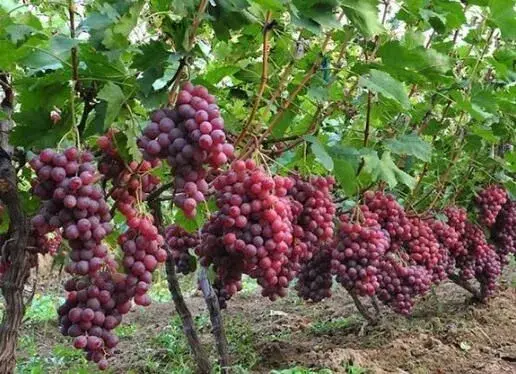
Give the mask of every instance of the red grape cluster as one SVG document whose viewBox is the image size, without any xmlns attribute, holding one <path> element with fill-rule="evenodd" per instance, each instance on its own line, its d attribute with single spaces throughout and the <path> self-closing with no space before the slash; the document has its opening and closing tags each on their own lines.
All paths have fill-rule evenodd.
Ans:
<svg viewBox="0 0 516 374">
<path fill-rule="evenodd" d="M 194 233 L 190 233 L 178 225 L 170 225 L 165 230 L 165 240 L 167 244 L 175 263 L 177 271 L 185 275 L 196 270 L 196 259 L 190 252 L 190 250 L 196 248 L 200 243 L 199 235 Z"/>
<path fill-rule="evenodd" d="M 466 209 L 454 206 L 449 206 L 444 209 L 444 213 L 448 220 L 448 225 L 456 231 L 460 238 L 464 237 L 466 226 L 467 218 L 467 214 Z"/>
<path fill-rule="evenodd" d="M 138 145 L 142 150 L 145 160 L 166 159 L 175 172 L 175 202 L 184 211 L 186 216 L 193 218 L 196 214 L 196 208 L 199 203 L 205 200 L 205 195 L 208 191 L 208 185 L 206 180 L 207 172 L 204 166 L 206 164 L 215 169 L 225 164 L 228 160 L 233 158 L 234 147 L 226 141 L 226 136 L 224 130 L 224 122 L 220 114 L 219 108 L 216 104 L 214 96 L 209 94 L 206 88 L 202 86 L 194 86 L 188 81 L 183 86 L 178 95 L 175 110 L 164 109 L 156 111 L 151 115 L 151 123 L 144 129 L 143 136 L 138 139 Z"/>
<path fill-rule="evenodd" d="M 490 227 L 496 222 L 496 218 L 503 206 L 507 201 L 507 193 L 505 189 L 497 185 L 491 185 L 479 192 L 479 193 L 476 197 L 476 203 L 480 211 L 480 220 L 485 226 Z"/>
<path fill-rule="evenodd" d="M 64 238 L 68 240 L 71 251 L 69 255 L 71 260 L 64 269 L 74 276 L 67 284 L 66 288 L 69 292 L 65 303 L 60 308 L 60 325 L 64 335 L 75 337 L 74 346 L 87 350 L 87 357 L 98 363 L 100 369 L 105 369 L 108 365 L 105 356 L 111 346 L 116 344 L 108 330 L 112 329 L 107 316 L 118 319 L 112 313 L 120 313 L 113 308 L 120 307 L 114 303 L 104 305 L 99 298 L 100 291 L 89 293 L 86 289 L 98 279 L 103 267 L 116 267 L 114 259 L 108 255 L 107 247 L 101 242 L 111 231 L 111 216 L 101 188 L 96 184 L 97 174 L 92 154 L 87 152 L 80 152 L 75 148 L 69 148 L 62 153 L 57 153 L 47 148 L 30 161 L 37 176 L 33 186 L 34 193 L 43 199 L 43 205 L 39 213 L 32 220 L 32 225 L 41 236 L 62 227 Z M 107 296 L 111 301 L 112 296 L 109 292 Z"/>
<path fill-rule="evenodd" d="M 510 200 L 505 203 L 497 217 L 496 222 L 491 231 L 491 236 L 497 247 L 497 251 L 504 260 L 503 262 L 505 263 L 507 255 L 512 253 L 516 255 L 516 201 L 510 201 Z"/>
<path fill-rule="evenodd" d="M 386 230 L 390 236 L 391 246 L 392 249 L 396 249 L 400 247 L 402 243 L 411 239 L 412 225 L 403 208 L 396 200 L 394 196 L 389 194 L 385 194 L 380 191 L 375 192 L 371 191 L 367 191 L 364 195 L 364 202 L 370 212 L 375 213 L 378 217 L 378 222 L 382 228 Z"/>
<path fill-rule="evenodd" d="M 163 249 L 164 239 L 158 232 L 158 228 L 154 225 L 152 216 L 139 216 L 135 215 L 130 217 L 128 220 L 129 229 L 121 235 L 118 240 L 123 252 L 123 265 L 128 275 L 126 280 L 127 288 L 126 292 L 128 299 L 134 296 L 134 302 L 139 305 L 144 306 L 150 305 L 151 301 L 150 296 L 146 293 L 150 288 L 152 280 L 152 273 L 157 267 L 159 263 L 163 263 L 167 258 L 167 252 Z"/>
<path fill-rule="evenodd" d="M 126 167 L 116 148 L 114 143 L 114 139 L 116 135 L 116 129 L 109 129 L 106 135 L 100 136 L 97 140 L 97 144 L 100 149 L 102 154 L 100 159 L 98 163 L 98 168 L 100 173 L 104 175 L 108 179 L 114 179 L 118 177 Z"/>
<path fill-rule="evenodd" d="M 286 295 L 289 282 L 293 279 L 299 270 L 303 253 L 299 253 L 298 248 L 292 246 L 293 242 L 292 212 L 290 208 L 290 200 L 285 196 L 293 183 L 291 179 L 278 177 L 274 178 L 269 176 L 251 160 L 234 162 L 230 170 L 220 175 L 214 182 L 216 202 L 219 210 L 204 227 L 200 246 L 196 249 L 203 266 L 214 264 L 220 279 L 230 297 L 238 290 L 242 273 L 247 274 L 256 279 L 263 289 L 262 294 L 272 299 Z"/>
<path fill-rule="evenodd" d="M 303 230 L 302 241 L 309 245 L 317 245 L 332 239 L 334 234 L 334 224 L 333 220 L 336 209 L 331 196 L 331 191 L 335 182 L 334 177 L 311 177 L 307 181 L 298 176 L 291 177 L 292 182 L 292 186 L 288 191 L 288 195 L 292 197 L 292 210 L 295 217 L 296 231 Z"/>
<path fill-rule="evenodd" d="M 63 335 L 74 338 L 74 348 L 83 349 L 87 352 L 87 359 L 96 362 L 100 370 L 105 370 L 108 365 L 106 357 L 112 354 L 119 340 L 112 330 L 121 323 L 123 314 L 127 313 L 130 308 L 130 302 L 122 301 L 126 287 L 125 275 L 102 271 L 91 277 L 71 278 L 65 284 L 65 289 L 68 293 L 65 303 L 59 307 L 58 312 L 60 319 L 60 328 Z"/>
<path fill-rule="evenodd" d="M 332 271 L 337 277 L 337 281 L 345 288 L 349 291 L 353 292 L 360 296 L 371 296 L 375 294 L 378 289 L 379 285 L 377 278 L 378 269 L 383 257 L 388 250 L 390 245 L 390 241 L 387 233 L 382 229 L 377 220 L 377 215 L 368 211 L 365 205 L 354 210 L 353 218 L 348 215 L 344 215 L 340 217 L 340 226 L 338 232 L 336 244 L 332 252 Z"/>
<path fill-rule="evenodd" d="M 425 267 L 432 276 L 434 283 L 444 280 L 447 276 L 447 268 L 449 264 L 449 257 L 447 249 L 441 246 L 428 221 L 417 217 L 410 218 L 411 226 L 411 239 L 405 243 L 405 247 L 412 263 L 418 265 Z"/>
<path fill-rule="evenodd" d="M 299 272 L 296 285 L 296 289 L 298 292 L 298 296 L 306 300 L 310 300 L 314 302 L 322 301 L 323 299 L 331 297 L 332 280 L 331 267 L 331 262 L 332 258 L 330 246 L 322 246 L 313 256 L 313 257 L 303 263 Z"/>
<path fill-rule="evenodd" d="M 99 164 L 99 170 L 104 176 L 106 181 L 111 180 L 113 185 L 111 193 L 111 197 L 115 200 L 115 207 L 128 218 L 136 215 L 137 211 L 135 207 L 137 202 L 145 200 L 148 194 L 154 190 L 160 182 L 159 177 L 151 174 L 151 170 L 159 165 L 160 160 L 145 161 L 139 162 L 133 161 L 126 165 L 117 151 L 113 141 L 114 131 L 110 130 L 107 134 L 98 138 L 97 143 L 103 154 Z"/>
<path fill-rule="evenodd" d="M 158 265 L 166 260 L 167 252 L 162 248 L 164 241 L 153 222 L 153 218 L 144 214 L 140 214 L 138 203 L 145 200 L 148 194 L 156 188 L 160 179 L 149 172 L 161 162 L 157 159 L 149 161 L 145 160 L 139 163 L 132 161 L 126 167 L 113 144 L 112 132 L 104 136 L 99 138 L 97 142 L 104 154 L 103 161 L 105 177 L 112 180 L 113 187 L 111 195 L 115 202 L 115 206 L 125 217 L 129 228 L 119 237 L 118 241 L 121 246 L 123 254 L 123 266 L 127 273 L 125 299 L 130 301 L 133 297 L 135 303 L 142 306 L 150 306 L 151 300 L 147 292 L 150 288 L 152 280 L 152 273 Z"/>
<path fill-rule="evenodd" d="M 475 277 L 480 284 L 482 297 L 486 298 L 492 296 L 496 288 L 497 280 L 501 273 L 501 263 L 494 247 L 488 243 L 484 233 L 481 228 L 467 221 L 466 225 L 464 239 L 465 245 L 468 251 L 467 255 L 468 259 L 466 262 L 469 267 L 468 269 Z"/>
<path fill-rule="evenodd" d="M 34 248 L 37 253 L 45 254 L 49 254 L 52 256 L 56 255 L 63 238 L 62 237 L 61 230 L 57 229 L 52 232 L 44 234 L 39 233 L 37 230 L 33 230 L 29 236 L 28 247 Z"/>
<path fill-rule="evenodd" d="M 437 219 L 433 219 L 428 222 L 433 232 L 440 244 L 448 253 L 450 258 L 454 258 L 458 256 L 466 254 L 466 250 L 462 241 L 461 236 L 457 230 L 452 226 L 445 222 Z"/>
<path fill-rule="evenodd" d="M 405 315 L 410 315 L 415 301 L 415 297 L 423 295 L 430 289 L 432 278 L 428 271 L 424 267 L 415 265 L 407 265 L 395 255 L 397 254 L 391 252 L 387 254 L 380 264 L 378 275 L 379 288 L 377 292 L 378 298 L 385 304 L 389 306 L 398 313 Z"/>
</svg>

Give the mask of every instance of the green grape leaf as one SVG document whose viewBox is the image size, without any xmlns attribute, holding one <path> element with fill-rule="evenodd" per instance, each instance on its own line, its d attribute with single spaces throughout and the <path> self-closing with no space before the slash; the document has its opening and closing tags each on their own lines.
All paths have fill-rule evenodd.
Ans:
<svg viewBox="0 0 516 374">
<path fill-rule="evenodd" d="M 121 108 L 125 101 L 125 97 L 123 91 L 119 86 L 112 82 L 107 82 L 104 86 L 99 92 L 97 96 L 99 99 L 105 101 L 107 104 L 106 111 L 104 119 L 104 124 L 105 128 L 109 127 L 115 120 L 119 113 Z"/>
<path fill-rule="evenodd" d="M 309 135 L 303 137 L 307 142 L 311 143 L 311 149 L 317 161 L 329 171 L 333 171 L 334 165 L 333 160 L 319 140 L 316 137 Z"/>
<path fill-rule="evenodd" d="M 393 153 L 403 155 L 411 155 L 416 157 L 423 161 L 429 161 L 431 157 L 432 149 L 431 145 L 423 140 L 416 134 L 409 134 L 407 135 L 403 135 L 395 139 L 389 139 L 385 141 L 387 148 Z"/>
<path fill-rule="evenodd" d="M 352 164 L 344 159 L 337 159 L 333 158 L 334 166 L 334 174 L 337 181 L 341 186 L 346 194 L 350 196 L 354 195 L 357 191 L 356 172 Z"/>
<path fill-rule="evenodd" d="M 383 32 L 383 28 L 379 20 L 378 11 L 378 2 L 369 0 L 341 0 L 340 2 L 343 10 L 346 16 L 364 35 L 369 36 L 375 35 Z"/>
<path fill-rule="evenodd" d="M 491 13 L 491 18 L 493 21 L 500 29 L 503 37 L 510 39 L 516 39 L 516 12 L 514 8 L 515 5 L 513 0 L 489 0 L 489 6 Z"/>
<path fill-rule="evenodd" d="M 406 90 L 404 85 L 387 73 L 377 70 L 372 69 L 368 75 L 361 76 L 359 80 L 360 85 L 369 89 L 372 91 L 380 94 L 387 98 L 392 99 L 399 103 L 405 109 L 409 109 L 411 105 L 410 104 Z"/>
</svg>

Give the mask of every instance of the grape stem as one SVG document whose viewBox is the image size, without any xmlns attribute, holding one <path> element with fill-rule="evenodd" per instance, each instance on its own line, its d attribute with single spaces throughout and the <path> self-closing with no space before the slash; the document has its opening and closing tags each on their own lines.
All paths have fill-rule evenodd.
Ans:
<svg viewBox="0 0 516 374">
<path fill-rule="evenodd" d="M 183 297 L 176 273 L 174 260 L 168 247 L 168 244 L 165 243 L 168 255 L 165 264 L 168 287 L 170 292 L 177 312 L 181 319 L 183 327 L 183 331 L 187 339 L 194 358 L 197 365 L 198 372 L 202 374 L 209 374 L 211 371 L 211 366 L 206 352 L 201 344 L 196 330 L 194 326 L 192 315 Z M 163 224 L 163 216 L 159 200 L 149 201 L 155 221 L 155 224 L 161 234 L 164 235 Z"/>
<path fill-rule="evenodd" d="M 352 298 L 355 305 L 360 313 L 366 320 L 369 324 L 373 325 L 377 323 L 377 319 L 370 314 L 366 307 L 362 304 L 360 300 L 356 294 L 353 290 L 349 291 L 348 291 Z"/>
<path fill-rule="evenodd" d="M 459 286 L 463 288 L 469 292 L 473 295 L 474 299 L 479 301 L 483 300 L 482 293 L 478 290 L 469 282 L 468 281 L 461 278 L 458 275 L 454 274 L 450 274 L 449 277 L 450 280 Z"/>
<path fill-rule="evenodd" d="M 154 200 L 158 199 L 163 192 L 171 188 L 174 184 L 174 182 L 164 183 L 161 187 L 158 188 L 148 195 L 146 200 L 151 204 Z"/>
<path fill-rule="evenodd" d="M 258 108 L 263 96 L 268 79 L 268 62 L 270 49 L 269 42 L 269 37 L 272 27 L 269 27 L 272 13 L 269 10 L 266 15 L 263 30 L 262 64 L 261 82 L 250 114 L 240 134 L 237 138 L 234 144 L 235 148 L 244 137 L 249 129 L 252 127 L 252 123 Z"/>
<path fill-rule="evenodd" d="M 198 277 L 200 287 L 209 311 L 210 318 L 212 325 L 212 332 L 214 336 L 219 356 L 219 364 L 221 368 L 221 372 L 225 374 L 229 372 L 229 363 L 228 344 L 226 336 L 218 298 L 211 285 L 207 275 L 207 271 L 205 267 L 201 267 Z"/>
</svg>

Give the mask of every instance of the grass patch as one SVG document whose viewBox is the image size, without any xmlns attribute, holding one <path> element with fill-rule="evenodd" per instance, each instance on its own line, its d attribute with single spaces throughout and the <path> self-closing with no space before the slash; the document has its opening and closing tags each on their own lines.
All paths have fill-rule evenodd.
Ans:
<svg viewBox="0 0 516 374">
<path fill-rule="evenodd" d="M 295 367 L 293 368 L 277 370 L 273 370 L 269 373 L 272 374 L 332 374 L 333 372 L 329 369 L 322 369 L 316 370 L 300 367 Z"/>
<path fill-rule="evenodd" d="M 33 322 L 45 322 L 57 319 L 57 306 L 64 302 L 64 298 L 52 295 L 35 295 L 26 313 L 25 317 L 28 321 Z"/>
<path fill-rule="evenodd" d="M 180 318 L 176 316 L 169 325 L 164 328 L 160 333 L 156 335 L 152 341 L 153 352 L 148 358 L 145 363 L 146 372 L 172 372 L 180 374 L 187 374 L 194 373 L 193 369 L 195 366 L 192 360 L 188 344 L 182 330 L 182 326 Z"/>
<path fill-rule="evenodd" d="M 114 333 L 120 338 L 125 338 L 134 336 L 136 332 L 137 328 L 136 324 L 122 324 L 120 325 L 114 329 Z"/>
<path fill-rule="evenodd" d="M 226 318 L 225 322 L 226 324 L 226 333 L 228 341 L 230 354 L 234 363 L 244 368 L 251 369 L 256 365 L 259 360 L 259 355 L 255 348 L 254 343 L 258 339 L 248 323 L 241 318 L 237 317 L 238 318 Z"/>
<path fill-rule="evenodd" d="M 88 363 L 82 351 L 74 349 L 71 345 L 58 344 L 52 349 L 52 353 L 50 357 L 42 357 L 37 354 L 37 348 L 32 337 L 22 337 L 20 345 L 28 355 L 27 359 L 18 358 L 16 369 L 16 373 L 23 374 L 72 374 L 89 374 L 98 372 L 95 365 Z"/>
<path fill-rule="evenodd" d="M 311 326 L 311 330 L 313 334 L 320 335 L 324 335 L 331 334 L 338 330 L 346 329 L 356 321 L 356 317 L 351 316 L 349 317 L 342 317 L 335 319 L 323 321 L 317 321 Z"/>
</svg>

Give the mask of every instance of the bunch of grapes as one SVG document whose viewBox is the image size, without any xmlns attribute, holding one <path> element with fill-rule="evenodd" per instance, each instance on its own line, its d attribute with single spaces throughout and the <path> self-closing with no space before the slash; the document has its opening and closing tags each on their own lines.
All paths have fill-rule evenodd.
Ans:
<svg viewBox="0 0 516 374">
<path fill-rule="evenodd" d="M 115 132 L 111 129 L 107 134 L 98 138 L 97 143 L 102 152 L 102 157 L 99 163 L 99 171 L 104 175 L 105 181 L 111 180 L 112 186 L 111 196 L 115 201 L 115 206 L 121 213 L 127 217 L 131 217 L 137 215 L 136 202 L 145 200 L 148 194 L 154 190 L 160 182 L 159 177 L 151 174 L 151 170 L 159 165 L 160 160 L 145 161 L 139 162 L 133 161 L 126 165 L 116 149 L 113 140 Z"/>
<path fill-rule="evenodd" d="M 97 142 L 104 154 L 103 161 L 105 166 L 103 170 L 106 179 L 111 179 L 113 187 L 111 195 L 115 202 L 115 206 L 126 218 L 128 229 L 119 237 L 118 241 L 121 246 L 123 254 L 123 266 L 128 275 L 126 279 L 127 288 L 124 302 L 133 299 L 137 305 L 146 306 L 150 305 L 151 300 L 147 292 L 150 288 L 152 280 L 152 273 L 158 265 L 166 260 L 167 252 L 162 248 L 164 241 L 153 221 L 153 217 L 139 213 L 138 202 L 144 201 L 148 195 L 156 188 L 160 179 L 149 172 L 159 164 L 161 160 L 144 160 L 139 163 L 132 161 L 126 166 L 113 145 L 113 132 L 109 132 L 106 136 L 100 137 Z"/>
<path fill-rule="evenodd" d="M 445 247 L 441 246 L 437 237 L 434 233 L 429 222 L 418 217 L 410 218 L 411 226 L 410 240 L 407 241 L 404 246 L 409 256 L 411 263 L 425 267 L 432 276 L 434 283 L 444 280 L 447 276 L 447 271 L 449 264 L 449 252 Z"/>
<path fill-rule="evenodd" d="M 52 256 L 56 255 L 63 238 L 60 229 L 57 229 L 52 232 L 44 234 L 39 233 L 37 230 L 33 230 L 29 236 L 28 241 L 28 247 L 34 249 L 38 253 L 45 254 L 49 254 Z"/>
<path fill-rule="evenodd" d="M 109 332 L 112 328 L 106 317 L 119 312 L 114 309 L 118 306 L 114 303 L 106 305 L 99 300 L 97 291 L 90 294 L 86 289 L 96 281 L 103 267 L 114 268 L 116 264 L 101 241 L 112 231 L 110 209 L 104 198 L 102 189 L 95 183 L 98 177 L 91 152 L 79 152 L 76 148 L 68 148 L 62 153 L 57 153 L 49 149 L 44 150 L 30 162 L 37 176 L 32 189 L 43 201 L 43 205 L 38 214 L 32 218 L 32 225 L 40 236 L 62 228 L 62 235 L 69 243 L 71 249 L 70 260 L 65 269 L 73 276 L 66 287 L 69 292 L 65 303 L 60 309 L 60 325 L 64 335 L 75 337 L 74 346 L 86 350 L 88 358 L 96 362 L 102 370 L 108 365 L 105 356 L 114 341 Z"/>
<path fill-rule="evenodd" d="M 437 219 L 433 219 L 429 221 L 430 227 L 440 244 L 443 248 L 448 254 L 450 258 L 455 258 L 462 255 L 466 255 L 466 249 L 461 239 L 461 235 L 459 233 L 454 227 L 447 223 L 443 221 Z"/>
<path fill-rule="evenodd" d="M 392 252 L 386 255 L 384 259 L 380 262 L 379 271 L 377 276 L 379 285 L 377 293 L 379 299 L 398 313 L 405 315 L 410 315 L 414 305 L 416 297 L 423 295 L 429 290 L 432 282 L 432 276 L 424 267 L 415 265 L 408 265 L 395 254 Z"/>
<path fill-rule="evenodd" d="M 508 200 L 502 208 L 497 217 L 496 222 L 491 231 L 491 236 L 497 247 L 497 251 L 505 262 L 508 254 L 516 254 L 516 201 L 512 201 Z"/>
<path fill-rule="evenodd" d="M 199 235 L 187 232 L 185 229 L 177 225 L 170 225 L 165 230 L 165 240 L 173 258 L 176 266 L 179 272 L 185 275 L 194 271 L 196 267 L 196 261 L 194 256 L 190 252 L 190 250 L 196 248 L 200 243 Z"/>
<path fill-rule="evenodd" d="M 364 195 L 364 202 L 370 212 L 377 214 L 379 225 L 388 232 L 390 239 L 392 249 L 396 249 L 401 247 L 402 243 L 411 239 L 412 225 L 403 208 L 396 200 L 394 196 L 389 194 L 385 194 L 380 191 L 375 192 L 371 191 L 367 191 Z"/>
<path fill-rule="evenodd" d="M 115 137 L 117 133 L 115 129 L 109 129 L 106 135 L 100 136 L 97 140 L 97 144 L 101 152 L 101 156 L 98 163 L 98 168 L 100 173 L 104 175 L 108 179 L 114 179 L 118 177 L 122 172 L 125 168 L 124 162 L 120 156 L 115 146 Z"/>
<path fill-rule="evenodd" d="M 331 269 L 331 264 L 332 258 L 330 246 L 324 245 L 308 260 L 303 263 L 299 272 L 296 287 L 299 297 L 316 302 L 322 301 L 323 299 L 331 297 L 332 278 Z"/>
<path fill-rule="evenodd" d="M 480 211 L 480 221 L 486 226 L 490 228 L 495 222 L 498 215 L 503 206 L 507 201 L 507 193 L 505 189 L 497 185 L 491 185 L 479 192 L 477 196 L 475 201 Z"/>
<path fill-rule="evenodd" d="M 501 273 L 501 263 L 494 247 L 488 243 L 484 233 L 481 228 L 467 221 L 466 225 L 464 239 L 465 245 L 468 251 L 467 258 L 468 271 L 470 271 L 481 285 L 481 295 L 485 298 L 492 296 L 496 288 L 497 280 Z"/>
<path fill-rule="evenodd" d="M 125 299 L 126 280 L 124 275 L 104 271 L 100 271 L 93 277 L 75 277 L 65 282 L 65 289 L 68 293 L 65 303 L 58 308 L 61 334 L 75 338 L 73 344 L 75 348 L 85 350 L 87 359 L 96 362 L 100 370 L 105 370 L 109 364 L 105 356 L 111 355 L 119 340 L 112 330 L 121 323 L 123 314 L 128 313 L 131 304 Z"/>
<path fill-rule="evenodd" d="M 292 186 L 288 191 L 288 195 L 293 198 L 292 209 L 293 213 L 296 218 L 295 222 L 298 231 L 303 230 L 302 240 L 310 246 L 333 239 L 334 229 L 334 224 L 333 220 L 336 209 L 331 196 L 331 191 L 335 182 L 334 177 L 311 177 L 307 180 L 304 180 L 298 176 L 290 177 Z M 277 183 L 281 184 L 281 179 L 277 179 Z"/>
<path fill-rule="evenodd" d="M 150 296 L 146 293 L 150 288 L 152 280 L 152 273 L 157 267 L 159 263 L 163 263 L 167 258 L 167 252 L 163 249 L 164 239 L 158 232 L 158 228 L 154 225 L 152 216 L 138 215 L 128 218 L 128 223 L 129 229 L 121 235 L 118 240 L 123 252 L 123 265 L 128 275 L 126 281 L 128 287 L 127 292 L 128 299 L 134 296 L 134 301 L 137 305 L 146 306 L 150 305 L 151 301 Z"/>
<path fill-rule="evenodd" d="M 233 158 L 234 147 L 226 141 L 226 135 L 224 131 L 224 122 L 220 114 L 219 108 L 216 104 L 214 96 L 209 94 L 207 89 L 202 86 L 194 86 L 189 81 L 182 86 L 174 110 L 164 109 L 156 111 L 151 115 L 151 123 L 144 129 L 142 137 L 138 139 L 138 144 L 141 149 L 146 160 L 165 159 L 174 170 L 175 180 L 175 202 L 184 212 L 187 217 L 195 217 L 197 204 L 203 201 L 208 190 L 206 165 L 216 169 L 223 165 Z"/>
<path fill-rule="evenodd" d="M 272 299 L 286 295 L 288 285 L 300 269 L 300 263 L 304 254 L 299 252 L 298 248 L 293 246 L 293 228 L 291 222 L 294 217 L 290 208 L 290 200 L 286 197 L 287 191 L 293 186 L 290 178 L 270 177 L 251 160 L 234 162 L 230 170 L 220 175 L 214 182 L 216 202 L 219 210 L 204 227 L 201 238 L 201 244 L 196 251 L 204 267 L 213 263 L 229 297 L 238 290 L 242 274 L 247 274 L 256 279 L 263 289 L 262 294 Z"/>
<path fill-rule="evenodd" d="M 390 246 L 390 241 L 387 233 L 379 225 L 376 214 L 369 212 L 367 206 L 364 206 L 355 208 L 353 216 L 347 215 L 340 216 L 340 224 L 336 242 L 334 248 L 331 253 L 332 257 L 332 273 L 337 276 L 336 280 L 345 288 L 349 291 L 353 292 L 360 296 L 374 295 L 378 289 L 379 285 L 377 278 L 378 269 L 381 261 Z"/>
<path fill-rule="evenodd" d="M 467 219 L 467 214 L 466 209 L 454 206 L 449 206 L 444 209 L 444 213 L 448 220 L 448 225 L 456 231 L 460 238 L 464 237 L 466 225 Z"/>
</svg>

